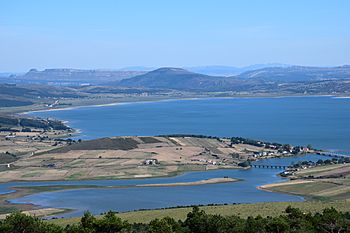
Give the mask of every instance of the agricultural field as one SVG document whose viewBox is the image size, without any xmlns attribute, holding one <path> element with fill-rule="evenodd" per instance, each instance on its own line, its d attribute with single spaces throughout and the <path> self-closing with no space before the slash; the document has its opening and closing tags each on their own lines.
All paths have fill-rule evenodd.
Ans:
<svg viewBox="0 0 350 233">
<path fill-rule="evenodd" d="M 295 173 L 296 180 L 294 180 L 278 184 L 275 184 L 265 185 L 260 188 L 272 191 L 281 192 L 305 196 L 310 199 L 319 200 L 350 200 L 350 164 L 334 164 L 330 165 L 319 166 L 308 169 L 302 170 Z"/>
<path fill-rule="evenodd" d="M 13 181 L 14 179 L 28 181 L 53 180 L 105 179 L 112 179 L 153 177 L 174 175 L 185 171 L 196 170 L 205 170 L 223 168 L 238 168 L 238 163 L 246 160 L 254 153 L 265 149 L 251 145 L 239 144 L 231 145 L 230 141 L 213 138 L 175 137 L 167 137 L 119 137 L 105 138 L 88 141 L 77 142 L 68 144 L 56 145 L 51 141 L 42 140 L 35 143 L 30 141 L 4 140 L 2 148 L 4 152 L 12 148 L 21 148 L 21 153 L 26 154 L 10 164 L 11 168 L 0 172 L 0 177 L 3 182 Z M 12 151 L 14 155 L 20 151 Z M 18 143 L 23 146 L 18 147 Z"/>
</svg>

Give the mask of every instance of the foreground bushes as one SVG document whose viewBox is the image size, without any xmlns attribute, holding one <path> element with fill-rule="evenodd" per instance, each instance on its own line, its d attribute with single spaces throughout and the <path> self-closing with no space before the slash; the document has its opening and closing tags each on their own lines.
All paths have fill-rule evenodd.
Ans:
<svg viewBox="0 0 350 233">
<path fill-rule="evenodd" d="M 326 209 L 321 213 L 311 214 L 302 212 L 298 209 L 289 207 L 286 210 L 286 215 L 282 215 L 277 217 L 251 217 L 243 219 L 235 215 L 230 216 L 210 215 L 201 210 L 197 207 L 194 207 L 192 212 L 188 213 L 187 218 L 183 221 L 177 221 L 172 218 L 168 217 L 161 219 L 154 219 L 148 224 L 131 224 L 117 217 L 113 212 L 109 212 L 101 218 L 97 219 L 88 212 L 84 214 L 79 223 L 62 227 L 37 218 L 18 213 L 11 214 L 4 220 L 0 221 L 0 233 L 102 233 L 125 232 L 169 233 L 265 233 L 272 232 L 281 233 L 285 232 L 314 233 L 323 232 L 327 233 L 344 232 L 350 232 L 350 212 L 345 213 L 339 212 L 333 208 Z"/>
</svg>

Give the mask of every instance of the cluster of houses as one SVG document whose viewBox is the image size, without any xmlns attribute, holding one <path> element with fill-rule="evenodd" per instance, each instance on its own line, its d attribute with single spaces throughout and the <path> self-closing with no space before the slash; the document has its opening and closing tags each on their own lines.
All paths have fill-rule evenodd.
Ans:
<svg viewBox="0 0 350 233">
<path fill-rule="evenodd" d="M 318 166 L 334 164 L 343 164 L 350 163 L 350 157 L 336 157 L 338 158 L 334 158 L 325 160 L 321 160 L 321 159 L 316 162 L 310 161 L 306 161 L 300 162 L 296 164 L 292 165 L 287 169 L 281 173 L 280 174 L 280 175 L 285 177 L 288 176 L 293 176 L 297 171 L 314 167 Z"/>
<path fill-rule="evenodd" d="M 311 161 L 304 161 L 290 166 L 288 166 L 290 167 L 281 173 L 279 174 L 284 177 L 290 176 L 292 176 L 296 173 L 295 172 L 305 169 L 311 168 L 319 165 L 319 163 Z"/>
<path fill-rule="evenodd" d="M 253 152 L 253 156 L 254 158 L 258 158 L 268 156 L 281 156 L 292 154 L 294 155 L 299 154 L 309 153 L 309 148 L 303 147 L 298 147 L 300 146 L 297 147 L 291 147 L 291 149 L 280 149 L 276 151 L 265 151 Z M 275 147 L 274 145 L 270 145 L 268 146 Z M 273 149 L 272 147 L 271 149 Z"/>
<path fill-rule="evenodd" d="M 198 162 L 205 163 L 207 165 L 224 165 L 226 164 L 222 162 L 212 161 L 214 160 L 199 159 L 192 159 L 190 160 L 194 162 Z"/>
<path fill-rule="evenodd" d="M 272 151 L 261 151 L 259 152 L 253 152 L 253 157 L 256 158 L 267 156 L 271 156 L 276 155 L 276 153 Z"/>
</svg>

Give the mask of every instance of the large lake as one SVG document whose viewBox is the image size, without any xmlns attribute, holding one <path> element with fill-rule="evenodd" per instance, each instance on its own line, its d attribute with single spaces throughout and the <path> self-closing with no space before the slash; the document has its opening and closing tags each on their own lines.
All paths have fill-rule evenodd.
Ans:
<svg viewBox="0 0 350 233">
<path fill-rule="evenodd" d="M 201 134 L 217 136 L 240 136 L 270 141 L 300 145 L 312 144 L 314 147 L 349 153 L 350 149 L 350 99 L 326 97 L 288 97 L 284 98 L 241 98 L 186 100 L 123 104 L 111 106 L 97 107 L 85 107 L 67 110 L 37 112 L 31 114 L 42 117 L 51 117 L 68 121 L 72 127 L 80 129 L 82 133 L 78 138 L 89 139 L 109 136 L 126 135 L 155 135 L 180 133 L 185 134 Z M 17 203 L 32 203 L 48 207 L 63 207 L 77 210 L 63 216 L 80 216 L 84 210 L 89 210 L 96 214 L 112 209 L 116 211 L 126 211 L 138 209 L 157 208 L 184 205 L 218 203 L 247 203 L 271 201 L 303 201 L 302 197 L 278 193 L 267 192 L 259 190 L 255 187 L 265 184 L 282 181 L 276 174 L 282 170 L 276 169 L 262 169 L 255 168 L 247 170 L 219 170 L 203 172 L 190 172 L 176 177 L 130 180 L 69 181 L 53 182 L 20 182 L 0 184 L 0 193 L 8 192 L 8 188 L 13 186 L 94 184 L 103 187 L 98 188 L 39 193 L 11 201 Z M 149 183 L 166 183 L 192 181 L 225 176 L 244 179 L 243 181 L 232 183 L 202 185 L 198 186 L 125 188 L 113 189 L 107 187 L 114 185 L 131 185 Z M 294 162 L 302 160 L 317 160 L 324 157 L 316 155 L 258 161 L 258 163 L 268 164 L 289 165 Z"/>
<path fill-rule="evenodd" d="M 320 97 L 284 97 L 282 98 L 235 98 L 213 99 L 182 100 L 121 104 L 112 106 L 96 107 L 85 107 L 67 110 L 36 112 L 31 114 L 42 117 L 51 117 L 68 121 L 71 127 L 80 129 L 82 133 L 78 138 L 87 139 L 110 136 L 129 135 L 140 135 L 183 134 L 201 134 L 215 136 L 239 136 L 263 140 L 300 145 L 310 144 L 317 148 L 350 152 L 350 98 Z"/>
</svg>

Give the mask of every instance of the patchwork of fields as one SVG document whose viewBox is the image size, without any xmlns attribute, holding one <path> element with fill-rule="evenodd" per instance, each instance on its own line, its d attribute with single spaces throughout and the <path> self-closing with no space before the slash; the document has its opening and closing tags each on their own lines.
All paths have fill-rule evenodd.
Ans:
<svg viewBox="0 0 350 233">
<path fill-rule="evenodd" d="M 0 177 L 3 182 L 18 180 L 30 181 L 51 180 L 103 179 L 139 178 L 175 175 L 181 172 L 195 170 L 203 170 L 223 168 L 238 168 L 238 163 L 247 160 L 254 152 L 258 152 L 265 149 L 264 148 L 243 144 L 239 144 L 231 145 L 231 140 L 211 138 L 181 137 L 112 137 L 80 142 L 53 147 L 49 150 L 42 150 L 39 143 L 37 151 L 28 150 L 31 154 L 20 158 L 11 164 L 11 168 L 0 172 Z M 32 148 L 29 143 L 25 148 Z M 15 143 L 8 140 L 7 143 Z"/>
</svg>

